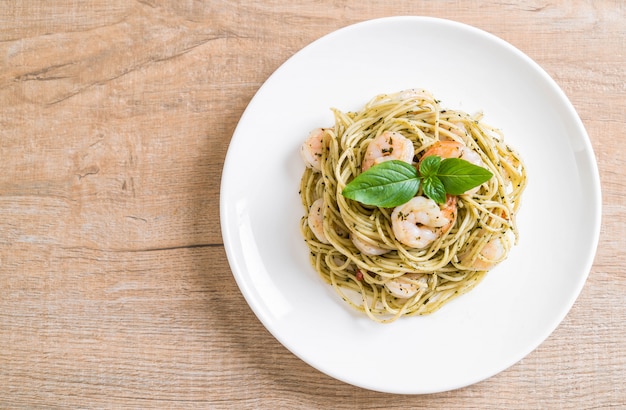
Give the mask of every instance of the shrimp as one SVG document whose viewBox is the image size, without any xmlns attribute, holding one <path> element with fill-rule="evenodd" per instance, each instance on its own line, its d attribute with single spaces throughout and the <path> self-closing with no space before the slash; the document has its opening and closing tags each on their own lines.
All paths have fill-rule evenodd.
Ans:
<svg viewBox="0 0 626 410">
<path fill-rule="evenodd" d="M 309 210 L 308 219 L 308 225 L 311 230 L 315 236 L 321 243 L 328 244 L 330 243 L 325 234 L 323 225 L 324 217 L 325 203 L 323 198 L 320 198 L 313 202 Z"/>
<path fill-rule="evenodd" d="M 406 203 L 395 208 L 391 215 L 392 230 L 397 240 L 408 247 L 421 249 L 426 247 L 438 238 L 445 232 L 451 228 L 456 217 L 456 196 L 448 196 L 445 204 L 441 207 L 433 200 L 423 196 L 418 196 L 413 198 Z"/>
<path fill-rule="evenodd" d="M 475 165 L 483 167 L 484 164 L 479 154 L 465 145 L 456 141 L 438 141 L 426 150 L 422 156 L 422 159 L 432 155 L 436 155 L 442 158 L 458 158 L 463 159 Z"/>
<path fill-rule="evenodd" d="M 410 164 L 414 156 L 414 147 L 412 142 L 401 134 L 397 132 L 386 131 L 375 138 L 370 142 L 366 150 L 362 164 L 362 170 L 365 171 L 374 165 L 390 160 L 400 160 Z"/>
<path fill-rule="evenodd" d="M 402 276 L 390 280 L 385 283 L 386 290 L 392 295 L 398 298 L 409 298 L 417 294 L 420 290 L 424 290 L 428 288 L 428 282 L 426 274 L 416 273 L 407 273 Z"/>
<path fill-rule="evenodd" d="M 454 134 L 463 139 L 467 138 L 467 130 L 463 122 L 454 122 L 456 123 L 451 123 L 452 125 L 449 130 L 452 134 Z M 451 137 L 445 135 L 440 132 L 439 136 L 439 140 L 442 141 L 453 141 L 455 140 Z"/>
<path fill-rule="evenodd" d="M 307 167 L 311 168 L 317 171 L 321 171 L 321 161 L 324 142 L 324 138 L 326 134 L 324 128 L 316 128 L 309 133 L 309 135 L 305 141 L 301 146 L 300 151 L 301 156 Z"/>
<path fill-rule="evenodd" d="M 425 151 L 420 160 L 432 155 L 438 156 L 442 158 L 458 158 L 463 159 L 477 166 L 484 167 L 484 164 L 479 154 L 465 145 L 456 141 L 448 140 L 444 141 L 438 141 Z M 479 190 L 480 186 L 477 186 L 465 192 L 464 194 L 474 195 Z"/>
<path fill-rule="evenodd" d="M 504 236 L 493 236 L 478 253 L 473 261 L 474 258 L 470 253 L 461 258 L 461 263 L 468 266 L 473 269 L 478 270 L 488 270 L 492 268 L 506 257 L 506 251 L 514 241 L 514 234 L 509 229 Z M 483 234 L 483 229 L 481 228 L 478 232 L 479 236 Z"/>
<path fill-rule="evenodd" d="M 364 254 L 370 256 L 376 256 L 384 254 L 389 252 L 391 250 L 381 248 L 372 244 L 368 243 L 354 235 L 351 236 L 352 241 L 356 248 Z"/>
</svg>

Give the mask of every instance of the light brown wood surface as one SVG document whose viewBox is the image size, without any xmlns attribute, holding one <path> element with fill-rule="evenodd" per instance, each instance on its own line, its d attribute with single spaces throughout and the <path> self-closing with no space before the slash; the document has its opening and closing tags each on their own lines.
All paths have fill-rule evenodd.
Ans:
<svg viewBox="0 0 626 410">
<path fill-rule="evenodd" d="M 0 408 L 387 408 L 593 409 L 626 407 L 626 185 L 624 176 L 626 148 L 626 7 L 623 1 L 384 1 L 342 0 L 309 2 L 259 1 L 94 0 L 90 1 L 2 1 L 0 21 Z M 397 396 L 364 390 L 334 380 L 299 360 L 270 335 L 245 303 L 227 263 L 219 223 L 220 179 L 227 147 L 240 115 L 261 84 L 292 54 L 319 37 L 351 23 L 391 15 L 425 15 L 447 18 L 476 26 L 505 39 L 534 59 L 556 80 L 575 106 L 589 133 L 601 173 L 603 204 L 601 237 L 595 262 L 581 295 L 564 321 L 544 343 L 513 367 L 485 381 L 456 391 L 424 396 Z M 568 205 L 554 198 L 549 213 Z"/>
</svg>

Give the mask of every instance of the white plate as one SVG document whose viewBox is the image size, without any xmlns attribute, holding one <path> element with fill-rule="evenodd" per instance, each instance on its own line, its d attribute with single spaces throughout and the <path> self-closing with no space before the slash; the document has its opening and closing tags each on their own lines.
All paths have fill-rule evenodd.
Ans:
<svg viewBox="0 0 626 410">
<path fill-rule="evenodd" d="M 485 379 L 516 363 L 540 344 L 562 321 L 583 287 L 594 258 L 600 229 L 601 201 L 599 177 L 592 148 L 581 121 L 561 89 L 536 63 L 506 42 L 481 30 L 451 21 L 420 17 L 395 17 L 369 21 L 343 28 L 312 43 L 284 63 L 259 89 L 240 120 L 229 147 L 221 184 L 221 226 L 229 263 L 242 294 L 261 322 L 284 346 L 308 364 L 337 379 L 366 389 L 395 393 L 431 393 L 459 388 Z M 299 233 L 299 221 L 303 213 L 298 191 L 303 165 L 297 151 L 311 128 L 332 125 L 331 106 L 345 111 L 358 109 L 374 95 L 416 87 L 427 88 L 447 107 L 472 112 L 483 110 L 486 122 L 503 129 L 506 141 L 519 150 L 528 168 L 529 182 L 518 219 L 521 239 L 507 260 L 492 270 L 478 287 L 427 317 L 403 318 L 389 325 L 376 324 L 346 305 L 309 265 L 308 250 Z"/>
</svg>

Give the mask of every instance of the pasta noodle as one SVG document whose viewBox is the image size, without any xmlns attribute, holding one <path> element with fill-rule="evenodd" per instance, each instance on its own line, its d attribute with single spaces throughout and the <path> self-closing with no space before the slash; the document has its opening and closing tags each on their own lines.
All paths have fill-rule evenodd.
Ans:
<svg viewBox="0 0 626 410">
<path fill-rule="evenodd" d="M 491 267 L 505 259 L 518 237 L 515 218 L 526 183 L 524 164 L 516 151 L 506 144 L 500 131 L 482 122 L 482 114 L 470 115 L 461 111 L 443 109 L 435 98 L 426 90 L 407 90 L 398 93 L 378 95 L 368 102 L 360 111 L 344 112 L 334 108 L 334 126 L 315 130 L 303 146 L 303 157 L 308 164 L 301 178 L 300 194 L 305 213 L 301 220 L 301 232 L 310 250 L 310 260 L 316 271 L 350 305 L 376 321 L 391 322 L 402 316 L 431 314 L 454 298 L 467 292 L 479 283 Z M 415 196 L 424 198 L 395 208 L 387 208 L 363 204 L 341 195 L 347 184 L 364 171 L 363 161 L 372 156 L 371 152 L 380 141 L 395 145 L 402 136 L 409 140 L 412 154 L 408 161 L 415 165 L 431 151 L 448 156 L 440 147 L 450 144 L 466 151 L 494 176 L 476 188 L 458 196 L 447 195 L 447 203 L 434 207 L 421 188 Z M 447 226 L 422 221 L 414 225 L 433 236 L 426 245 L 408 246 L 403 238 L 407 215 L 404 210 L 413 206 L 429 206 L 431 211 L 448 221 Z M 397 147 L 384 147 L 378 157 L 399 155 Z"/>
</svg>

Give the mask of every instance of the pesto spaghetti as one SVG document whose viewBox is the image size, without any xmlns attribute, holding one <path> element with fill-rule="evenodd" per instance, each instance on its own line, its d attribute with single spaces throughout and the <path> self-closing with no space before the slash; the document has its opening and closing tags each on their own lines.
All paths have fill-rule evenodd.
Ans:
<svg viewBox="0 0 626 410">
<path fill-rule="evenodd" d="M 310 260 L 316 271 L 350 305 L 378 322 L 390 322 L 402 316 L 429 314 L 477 285 L 489 269 L 505 259 L 518 237 L 515 217 L 527 179 L 523 163 L 517 152 L 505 143 L 501 131 L 482 123 L 482 114 L 470 115 L 461 111 L 443 109 L 435 98 L 426 90 L 408 90 L 397 93 L 378 95 L 357 112 L 343 112 L 333 108 L 335 126 L 313 130 L 301 148 L 302 158 L 307 165 L 301 179 L 300 194 L 305 213 L 301 220 L 301 231 L 310 250 Z"/>
</svg>

